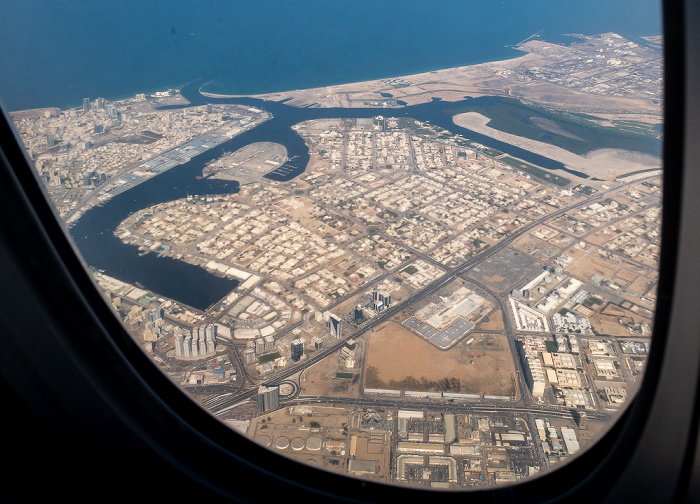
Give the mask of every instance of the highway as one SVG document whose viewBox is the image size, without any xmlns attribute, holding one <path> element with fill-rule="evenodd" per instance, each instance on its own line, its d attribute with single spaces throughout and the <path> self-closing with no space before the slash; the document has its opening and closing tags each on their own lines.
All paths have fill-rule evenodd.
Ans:
<svg viewBox="0 0 700 504">
<path fill-rule="evenodd" d="M 229 386 L 211 386 L 210 390 L 219 390 L 223 395 L 204 401 L 202 405 L 215 414 L 219 414 L 238 404 L 256 396 L 258 385 L 277 386 L 287 379 L 340 350 L 348 339 L 359 337 L 390 319 L 412 304 L 435 293 L 459 276 L 508 246 L 514 241 L 550 219 L 558 217 L 574 209 L 589 205 L 600 199 L 610 191 L 606 191 L 559 209 L 531 222 L 485 251 L 456 267 L 447 270 L 445 274 L 405 301 L 389 307 L 363 327 L 298 364 L 287 367 L 264 379 L 255 379 L 244 370 L 245 366 L 241 366 L 250 386 L 245 388 L 240 385 L 234 393 Z M 524 373 L 514 344 L 512 327 L 501 300 L 494 295 L 501 307 L 503 314 L 506 334 L 515 363 L 518 386 L 520 391 L 522 405 L 515 406 L 511 403 L 498 405 L 463 405 L 458 403 L 417 403 L 432 408 L 443 408 L 448 404 L 451 410 L 462 411 L 486 412 L 495 408 L 499 411 L 557 415 L 570 417 L 571 413 L 567 408 L 533 406 L 530 393 L 524 379 Z M 387 407 L 406 407 L 415 403 L 404 399 L 389 400 L 368 398 L 359 399 L 342 399 L 333 398 L 307 399 L 305 401 L 344 403 L 356 405 L 381 404 Z M 597 418 L 606 419 L 611 416 L 604 412 L 591 412 L 588 417 L 593 420 Z M 294 324 L 276 337 L 277 340 L 301 324 Z M 468 280 L 488 292 L 492 292 L 480 283 Z M 202 387 L 190 389 L 198 394 L 202 394 Z M 616 190 L 627 183 L 616 187 L 610 190 Z M 294 399 L 302 403 L 306 399 Z"/>
<path fill-rule="evenodd" d="M 445 402 L 437 402 L 401 399 L 402 398 L 342 398 L 311 396 L 302 396 L 286 401 L 281 401 L 282 405 L 287 406 L 317 403 L 350 406 L 360 408 L 424 410 L 440 410 L 445 409 Z M 571 419 L 575 410 L 569 408 L 554 406 L 515 406 L 509 403 L 488 403 L 480 402 L 469 403 L 455 402 L 448 404 L 450 412 L 467 414 L 471 413 L 498 414 L 526 414 Z M 605 422 L 613 418 L 611 413 L 597 411 L 587 411 L 589 420 Z"/>
</svg>

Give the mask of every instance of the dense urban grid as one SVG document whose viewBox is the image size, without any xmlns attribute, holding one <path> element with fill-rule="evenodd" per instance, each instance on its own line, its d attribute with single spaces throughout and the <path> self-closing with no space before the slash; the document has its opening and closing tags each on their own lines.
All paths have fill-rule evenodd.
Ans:
<svg viewBox="0 0 700 504">
<path fill-rule="evenodd" d="M 486 486 L 516 481 L 555 466 L 595 441 L 634 391 L 643 371 L 652 331 L 658 274 L 661 170 L 657 161 L 614 163 L 590 177 L 547 170 L 438 126 L 401 114 L 401 101 L 411 102 L 420 95 L 441 96 L 438 86 L 410 94 L 416 80 L 410 77 L 383 80 L 377 90 L 396 89 L 403 94 L 375 101 L 360 82 L 357 99 L 344 86 L 326 96 L 334 106 L 383 105 L 386 113 L 369 118 L 329 118 L 306 120 L 292 127 L 308 148 L 311 157 L 303 173 L 285 182 L 263 177 L 291 159 L 284 144 L 258 141 L 208 162 L 199 176 L 240 182 L 238 193 L 189 196 L 146 207 L 126 217 L 113 232 L 121 241 L 149 254 L 174 258 L 239 282 L 237 287 L 204 311 L 94 269 L 92 274 L 116 312 L 160 368 L 213 414 L 269 449 L 324 468 L 366 478 L 437 488 Z M 189 105 L 176 90 L 117 101 L 84 99 L 83 107 L 64 111 L 53 108 L 12 113 L 15 125 L 60 216 L 71 226 L 91 208 L 274 118 L 272 114 L 256 107 L 218 104 L 161 109 L 165 105 Z M 580 93 L 582 106 L 591 95 L 601 96 L 598 123 L 649 134 L 659 113 L 660 95 L 658 39 L 645 47 L 608 33 L 567 47 L 531 40 L 520 45 L 529 54 L 509 70 L 493 68 L 508 96 L 520 96 L 560 86 L 563 94 Z M 637 119 L 623 100 L 618 117 L 605 99 L 641 100 L 648 104 Z M 539 129 L 565 137 L 568 133 L 549 119 L 532 120 Z M 290 103 L 318 95 L 303 90 Z"/>
</svg>

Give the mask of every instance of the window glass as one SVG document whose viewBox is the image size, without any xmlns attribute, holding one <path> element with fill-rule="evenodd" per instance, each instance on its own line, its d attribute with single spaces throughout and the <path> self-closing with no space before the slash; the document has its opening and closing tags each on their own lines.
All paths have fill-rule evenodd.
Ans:
<svg viewBox="0 0 700 504">
<path fill-rule="evenodd" d="M 0 95 L 47 194 L 117 316 L 162 371 L 223 422 L 268 449 L 327 470 L 384 482 L 434 488 L 467 489 L 513 483 L 559 466 L 596 441 L 635 394 L 650 349 L 658 277 L 663 89 L 660 7 L 656 1 L 594 1 L 579 5 L 548 2 L 297 2 L 97 3 L 8 2 L 0 19 Z"/>
</svg>

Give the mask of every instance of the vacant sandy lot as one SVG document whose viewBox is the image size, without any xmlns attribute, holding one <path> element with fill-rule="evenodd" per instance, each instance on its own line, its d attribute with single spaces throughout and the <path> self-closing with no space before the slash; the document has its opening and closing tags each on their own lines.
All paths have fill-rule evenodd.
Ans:
<svg viewBox="0 0 700 504">
<path fill-rule="evenodd" d="M 548 262 L 551 257 L 561 253 L 561 249 L 550 243 L 542 240 L 529 234 L 515 241 L 512 247 L 525 253 L 534 259 L 541 262 Z"/>
<path fill-rule="evenodd" d="M 651 155 L 617 149 L 600 149 L 583 156 L 576 155 L 562 148 L 546 143 L 506 133 L 488 126 L 489 118 L 477 112 L 467 112 L 453 116 L 455 124 L 547 157 L 560 162 L 570 168 L 604 180 L 611 180 L 623 174 L 638 170 L 652 168 L 660 166 L 660 160 Z"/>
<path fill-rule="evenodd" d="M 327 397 L 343 397 L 360 398 L 360 370 L 362 350 L 362 342 L 358 342 L 358 346 L 356 351 L 357 361 L 354 369 L 345 369 L 344 364 L 336 353 L 322 360 L 311 367 L 304 370 L 300 378 L 301 395 L 307 395 Z M 334 379 L 335 372 L 353 373 L 353 378 L 345 379 Z M 313 355 L 310 351 L 308 355 Z"/>
<path fill-rule="evenodd" d="M 496 310 L 488 315 L 482 322 L 480 326 L 481 330 L 504 330 L 503 317 L 503 312 L 500 310 Z"/>
<path fill-rule="evenodd" d="M 504 336 L 488 335 L 496 340 L 492 351 L 481 346 L 473 348 L 464 341 L 447 351 L 441 351 L 395 322 L 388 322 L 369 335 L 366 365 L 364 371 L 364 388 L 382 388 L 441 392 L 445 391 L 463 393 L 503 395 L 509 395 L 513 392 L 514 364 Z"/>
</svg>

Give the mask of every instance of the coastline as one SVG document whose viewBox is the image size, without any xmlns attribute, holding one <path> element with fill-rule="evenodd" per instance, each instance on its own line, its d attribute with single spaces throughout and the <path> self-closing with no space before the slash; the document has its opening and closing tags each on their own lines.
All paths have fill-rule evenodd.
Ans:
<svg viewBox="0 0 700 504">
<path fill-rule="evenodd" d="M 399 88 L 387 85 L 385 81 L 408 80 L 417 86 L 431 83 L 438 79 L 444 81 L 452 81 L 464 73 L 472 73 L 488 67 L 499 66 L 503 67 L 516 66 L 512 63 L 524 63 L 530 53 L 519 47 L 513 48 L 527 53 L 509 58 L 454 67 L 431 70 L 414 74 L 399 75 L 364 81 L 357 81 L 310 88 L 252 94 L 240 94 L 212 93 L 201 89 L 212 81 L 201 84 L 200 93 L 209 98 L 257 98 L 265 100 L 282 96 L 300 94 L 322 96 L 323 93 L 352 92 L 364 91 L 364 87 L 376 89 L 376 100 L 386 100 L 387 97 L 380 96 L 379 92 L 398 91 L 405 88 Z M 400 98 L 398 95 L 393 98 Z"/>
<path fill-rule="evenodd" d="M 210 82 L 201 85 L 199 92 L 205 97 L 218 99 L 253 98 L 271 101 L 287 100 L 287 104 L 299 107 L 313 106 L 327 108 L 335 107 L 350 108 L 363 108 L 367 106 L 358 102 L 363 101 L 386 102 L 393 100 L 406 101 L 407 105 L 413 105 L 430 102 L 433 97 L 445 99 L 445 101 L 455 101 L 464 99 L 464 93 L 471 92 L 473 97 L 495 95 L 493 92 L 478 92 L 471 80 L 490 76 L 499 69 L 510 69 L 539 60 L 540 56 L 526 51 L 521 46 L 513 49 L 524 51 L 524 54 L 511 58 L 443 69 L 433 70 L 420 73 L 318 87 L 256 94 L 231 94 L 207 92 L 202 89 Z M 394 85 L 386 83 L 394 81 L 408 81 L 412 85 Z M 397 108 L 403 105 L 394 105 L 390 108 Z M 381 94 L 392 94 L 391 98 Z M 409 103 L 405 98 L 412 99 Z M 455 93 L 460 96 L 450 96 Z"/>
<path fill-rule="evenodd" d="M 246 97 L 278 102 L 284 101 L 286 105 L 302 108 L 354 108 L 381 107 L 390 110 L 400 109 L 404 106 L 419 105 L 435 99 L 451 102 L 484 96 L 506 96 L 560 110 L 594 114 L 631 114 L 638 117 L 647 116 L 641 122 L 661 122 L 661 105 L 658 99 L 651 96 L 647 97 L 641 92 L 623 96 L 601 93 L 594 93 L 558 82 L 553 78 L 532 76 L 543 71 L 554 74 L 569 66 L 581 56 L 578 44 L 562 45 L 539 40 L 530 40 L 513 48 L 525 53 L 512 58 L 395 77 L 312 88 L 248 95 L 213 93 L 203 90 L 206 84 L 201 85 L 200 92 L 203 96 L 214 99 L 225 99 Z M 584 38 L 581 43 L 606 39 L 626 40 L 618 35 L 607 33 Z"/>
</svg>

